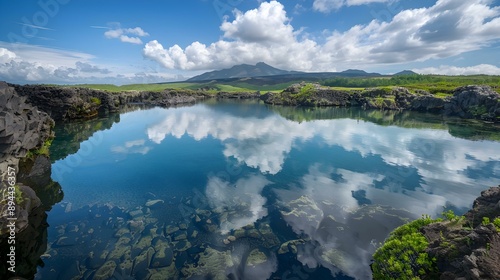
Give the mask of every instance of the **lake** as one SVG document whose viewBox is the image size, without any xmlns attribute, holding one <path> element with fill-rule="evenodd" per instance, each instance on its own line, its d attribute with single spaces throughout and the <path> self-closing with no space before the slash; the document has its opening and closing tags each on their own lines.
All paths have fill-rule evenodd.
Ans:
<svg viewBox="0 0 500 280">
<path fill-rule="evenodd" d="M 449 208 L 459 215 L 467 211 L 481 191 L 500 183 L 500 133 L 497 127 L 470 120 L 444 119 L 438 115 L 404 112 L 365 111 L 354 108 L 300 108 L 267 106 L 257 101 L 209 101 L 187 107 L 171 108 L 142 108 L 108 118 L 76 125 L 81 131 L 70 134 L 66 123 L 56 126 L 57 138 L 52 147 L 52 178 L 61 184 L 65 198 L 48 212 L 48 249 L 34 279 L 109 279 L 370 279 L 371 255 L 395 227 L 426 214 L 436 217 Z"/>
</svg>

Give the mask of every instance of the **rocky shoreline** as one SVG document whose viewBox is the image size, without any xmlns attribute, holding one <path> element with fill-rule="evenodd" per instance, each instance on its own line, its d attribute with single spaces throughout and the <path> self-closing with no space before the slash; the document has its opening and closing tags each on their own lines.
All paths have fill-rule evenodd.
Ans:
<svg viewBox="0 0 500 280">
<path fill-rule="evenodd" d="M 302 83 L 293 85 L 278 93 L 267 93 L 260 98 L 267 104 L 295 106 L 329 106 L 352 107 L 361 107 L 367 109 L 398 110 L 405 110 L 431 112 L 448 116 L 458 116 L 462 118 L 476 119 L 480 119 L 491 122 L 500 122 L 500 94 L 496 92 L 489 86 L 472 85 L 460 87 L 454 90 L 453 95 L 444 97 L 434 95 L 425 91 L 418 91 L 412 94 L 408 89 L 401 87 L 395 87 L 391 90 L 375 88 L 362 91 L 353 91 L 337 90 L 315 84 L 310 84 Z"/>
<path fill-rule="evenodd" d="M 437 261 L 437 266 L 441 275 L 439 279 L 500 279 L 500 268 L 498 265 L 500 262 L 500 225 L 494 225 L 494 220 L 500 218 L 500 186 L 488 189 L 482 192 L 480 196 L 474 201 L 473 208 L 462 217 L 457 217 L 448 221 L 430 224 L 422 228 L 422 232 L 429 242 L 429 246 L 426 250 L 431 257 L 435 257 Z"/>
<path fill-rule="evenodd" d="M 457 216 L 451 211 L 443 212 L 443 219 L 432 220 L 425 216 L 397 228 L 392 231 L 389 237 L 381 247 L 375 252 L 372 267 L 374 274 L 374 279 L 391 279 L 395 278 L 422 279 L 440 279 L 444 280 L 459 279 L 500 279 L 500 222 L 500 185 L 481 192 L 480 196 L 473 202 L 473 208 L 462 216 Z"/>
</svg>

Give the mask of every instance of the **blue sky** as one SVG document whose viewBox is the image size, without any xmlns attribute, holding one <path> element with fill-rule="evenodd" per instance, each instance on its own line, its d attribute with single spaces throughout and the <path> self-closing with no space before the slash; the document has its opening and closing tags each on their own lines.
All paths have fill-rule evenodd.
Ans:
<svg viewBox="0 0 500 280">
<path fill-rule="evenodd" d="M 0 10 L 5 11 L 0 19 L 0 80 L 18 83 L 109 83 L 119 84 L 159 82 L 181 80 L 204 72 L 243 63 L 252 64 L 262 61 L 280 69 L 307 71 L 341 71 L 353 68 L 388 74 L 408 69 L 421 73 L 452 74 L 500 74 L 500 0 L 423 0 L 419 1 L 401 0 L 285 0 L 280 1 L 234 0 L 134 1 L 58 0 L 22 1 L 0 0 Z"/>
</svg>

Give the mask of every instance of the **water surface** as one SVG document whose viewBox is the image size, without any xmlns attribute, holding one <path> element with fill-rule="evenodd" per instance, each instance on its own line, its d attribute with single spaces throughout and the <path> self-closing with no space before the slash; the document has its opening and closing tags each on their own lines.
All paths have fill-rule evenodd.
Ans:
<svg viewBox="0 0 500 280">
<path fill-rule="evenodd" d="M 113 122 L 80 144 L 79 150 L 57 160 L 53 165 L 53 179 L 61 184 L 64 191 L 64 200 L 49 212 L 49 250 L 43 259 L 45 266 L 36 273 L 39 280 L 80 274 L 88 278 L 101 273 L 109 273 L 116 278 L 184 278 L 209 275 L 215 279 L 308 279 L 365 279 L 371 277 L 369 265 L 372 253 L 392 229 L 423 214 L 437 216 L 447 208 L 462 215 L 481 191 L 500 182 L 500 148 L 498 128 L 470 121 L 446 120 L 431 114 L 400 113 L 339 108 L 300 109 L 287 107 L 272 107 L 252 102 L 208 102 L 189 107 L 144 109 L 121 114 L 118 122 Z M 167 259 L 161 257 L 166 251 Z"/>
</svg>

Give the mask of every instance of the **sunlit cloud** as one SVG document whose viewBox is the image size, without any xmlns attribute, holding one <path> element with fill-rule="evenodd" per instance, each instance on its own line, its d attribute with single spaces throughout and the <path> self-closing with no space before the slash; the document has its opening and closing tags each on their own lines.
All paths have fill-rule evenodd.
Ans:
<svg viewBox="0 0 500 280">
<path fill-rule="evenodd" d="M 478 65 L 465 67 L 460 67 L 448 65 L 441 65 L 437 67 L 417 68 L 412 70 L 415 72 L 421 74 L 428 74 L 451 75 L 476 75 L 480 74 L 489 75 L 500 75 L 500 68 L 494 65 L 488 64 L 482 64 Z"/>
<path fill-rule="evenodd" d="M 497 30 L 500 30 L 500 10 L 489 1 L 479 0 L 457 2 L 453 0 L 439 0 L 433 6 L 401 11 L 385 21 L 374 19 L 367 24 L 356 25 L 345 31 L 329 30 L 323 32 L 325 38 L 321 42 L 302 36 L 302 28 L 294 27 L 281 2 L 274 1 L 261 3 L 259 7 L 245 12 L 235 10 L 233 22 L 226 20 L 220 26 L 222 39 L 207 45 L 196 41 L 184 48 L 176 44 L 165 48 L 158 39 L 147 42 L 143 50 L 144 57 L 157 62 L 167 69 L 196 70 L 219 69 L 242 63 L 254 64 L 263 60 L 273 66 L 288 70 L 317 71 L 335 71 L 339 69 L 362 68 L 372 65 L 376 66 L 424 61 L 449 57 L 486 47 L 500 40 Z M 383 0 L 316 0 L 312 6 L 318 11 L 327 12 L 346 6 L 362 5 L 378 2 L 390 2 Z"/>
</svg>

